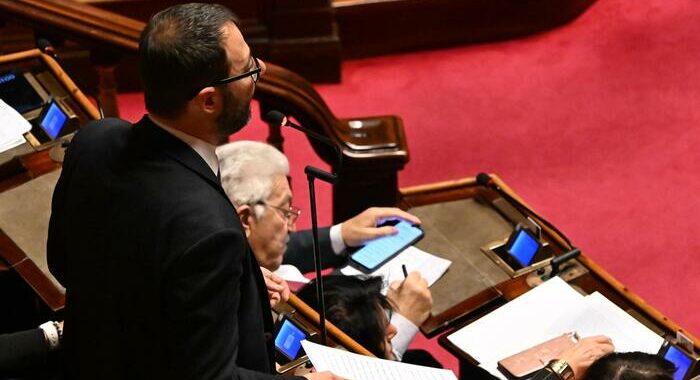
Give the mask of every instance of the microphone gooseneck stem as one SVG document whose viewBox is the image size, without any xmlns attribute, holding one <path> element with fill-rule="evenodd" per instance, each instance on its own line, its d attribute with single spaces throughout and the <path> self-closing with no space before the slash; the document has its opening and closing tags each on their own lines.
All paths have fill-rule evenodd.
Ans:
<svg viewBox="0 0 700 380">
<path fill-rule="evenodd" d="M 312 227 L 314 263 L 316 278 L 316 285 L 317 297 L 319 308 L 319 325 L 321 336 L 321 344 L 326 345 L 327 341 L 325 319 L 325 303 L 323 289 L 323 280 L 321 272 L 322 265 L 321 261 L 319 240 L 318 236 L 317 213 L 316 206 L 315 185 L 314 181 L 316 177 L 312 173 L 309 169 L 314 167 L 308 165 L 305 170 L 307 174 L 307 178 L 309 186 L 310 205 L 311 211 Z"/>
</svg>

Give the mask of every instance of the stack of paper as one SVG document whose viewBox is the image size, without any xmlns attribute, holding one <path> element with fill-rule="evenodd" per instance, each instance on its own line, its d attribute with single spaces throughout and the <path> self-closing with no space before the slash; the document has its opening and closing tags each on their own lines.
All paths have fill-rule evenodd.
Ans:
<svg viewBox="0 0 700 380">
<path fill-rule="evenodd" d="M 303 340 L 302 345 L 311 362 L 317 371 L 329 371 L 346 379 L 361 380 L 458 380 L 451 370 L 426 367 L 359 355 L 338 349 L 330 348 Z"/>
<path fill-rule="evenodd" d="M 497 361 L 567 332 L 576 331 L 580 337 L 598 335 L 605 335 L 611 338 L 617 352 L 638 351 L 656 354 L 663 343 L 663 338 L 652 331 L 597 292 L 584 297 L 557 276 L 482 318 L 448 336 L 451 342 L 478 361 L 482 367 L 495 376 L 504 379 L 504 375 L 497 370 Z"/>
<path fill-rule="evenodd" d="M 22 135 L 31 129 L 31 124 L 20 114 L 14 109 L 8 105 L 0 98 L 0 152 L 6 151 L 27 142 Z"/>
<path fill-rule="evenodd" d="M 412 246 L 410 246 L 398 255 L 375 271 L 370 274 L 372 276 L 380 276 L 384 278 L 385 290 L 393 281 L 402 281 L 404 277 L 402 265 L 405 265 L 408 272 L 418 271 L 427 282 L 429 287 L 433 284 L 447 271 L 452 262 L 446 259 L 438 257 Z M 352 267 L 346 266 L 340 270 L 345 275 L 361 275 L 363 273 Z"/>
</svg>

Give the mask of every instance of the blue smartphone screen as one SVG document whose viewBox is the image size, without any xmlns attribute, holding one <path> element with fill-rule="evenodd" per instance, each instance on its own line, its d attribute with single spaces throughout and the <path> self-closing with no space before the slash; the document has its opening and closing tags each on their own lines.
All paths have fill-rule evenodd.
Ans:
<svg viewBox="0 0 700 380">
<path fill-rule="evenodd" d="M 301 347 L 301 341 L 306 339 L 306 333 L 300 329 L 288 320 L 285 319 L 275 339 L 275 345 L 278 350 L 291 360 L 296 359 Z"/>
<path fill-rule="evenodd" d="M 671 345 L 668 350 L 664 356 L 665 359 L 673 363 L 676 367 L 676 371 L 674 374 L 674 380 L 683 380 L 689 369 L 692 363 L 692 359 L 684 353 L 675 347 Z"/>
<path fill-rule="evenodd" d="M 519 230 L 509 249 L 509 253 L 524 267 L 530 265 L 540 246 L 539 242 L 524 230 Z"/>
<path fill-rule="evenodd" d="M 67 117 L 57 104 L 55 102 L 50 105 L 49 109 L 43 119 L 42 119 L 40 124 L 43 130 L 53 139 L 57 138 L 60 132 L 67 121 Z"/>
<path fill-rule="evenodd" d="M 424 233 L 421 229 L 405 221 L 400 221 L 394 226 L 399 231 L 396 234 L 382 237 L 369 242 L 352 255 L 352 260 L 366 268 L 372 270 L 376 267 L 420 237 Z"/>
</svg>

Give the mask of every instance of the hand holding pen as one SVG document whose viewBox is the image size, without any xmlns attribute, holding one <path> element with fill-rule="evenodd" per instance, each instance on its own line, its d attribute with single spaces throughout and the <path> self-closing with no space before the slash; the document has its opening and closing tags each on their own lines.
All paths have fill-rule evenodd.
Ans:
<svg viewBox="0 0 700 380">
<path fill-rule="evenodd" d="M 405 265 L 401 265 L 404 273 L 404 281 L 395 281 L 390 285 L 387 296 L 395 311 L 409 320 L 417 326 L 420 326 L 428 317 L 432 308 L 432 296 L 426 280 L 422 278 L 419 272 L 407 272 Z"/>
</svg>

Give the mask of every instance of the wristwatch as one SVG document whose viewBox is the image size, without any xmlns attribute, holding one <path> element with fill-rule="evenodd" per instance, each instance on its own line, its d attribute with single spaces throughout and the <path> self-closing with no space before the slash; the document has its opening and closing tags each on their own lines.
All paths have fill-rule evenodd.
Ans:
<svg viewBox="0 0 700 380">
<path fill-rule="evenodd" d="M 551 371 L 559 376 L 563 380 L 570 380 L 574 378 L 574 373 L 572 369 L 566 361 L 560 359 L 556 359 L 549 362 L 547 366 Z"/>
</svg>

